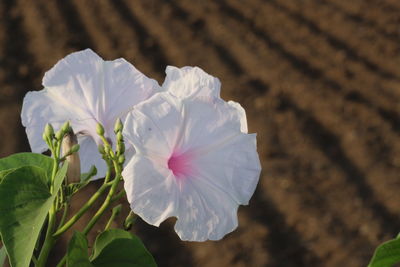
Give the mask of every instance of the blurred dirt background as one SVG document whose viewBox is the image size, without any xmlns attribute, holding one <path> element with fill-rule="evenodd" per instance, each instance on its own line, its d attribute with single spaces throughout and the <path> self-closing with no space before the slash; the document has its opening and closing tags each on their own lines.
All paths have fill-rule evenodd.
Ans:
<svg viewBox="0 0 400 267">
<path fill-rule="evenodd" d="M 68 53 L 90 47 L 106 59 L 125 58 L 147 75 L 163 82 L 165 65 L 196 65 L 222 80 L 222 97 L 240 102 L 247 110 L 250 132 L 258 132 L 258 145 L 263 171 L 258 188 L 249 206 L 239 208 L 239 229 L 217 242 L 193 243 L 179 241 L 173 230 L 173 219 L 158 228 L 149 226 L 139 220 L 134 229 L 162 266 L 366 266 L 376 245 L 395 236 L 400 229 L 400 0 L 294 0 L 164 1 L 160 0 L 134 1 L 123 0 L 105 1 L 46 1 L 0 0 L 0 157 L 29 149 L 24 130 L 20 122 L 21 103 L 28 90 L 40 90 L 43 73 Z M 67 241 L 61 239 L 59 249 L 53 253 L 51 266 L 57 262 Z M 93 183 L 79 198 L 84 202 L 99 183 Z"/>
</svg>

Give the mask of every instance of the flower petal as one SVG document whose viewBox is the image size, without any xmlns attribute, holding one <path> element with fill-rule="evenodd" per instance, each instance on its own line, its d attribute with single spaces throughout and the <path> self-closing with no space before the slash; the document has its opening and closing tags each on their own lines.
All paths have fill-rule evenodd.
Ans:
<svg viewBox="0 0 400 267">
<path fill-rule="evenodd" d="M 241 127 L 241 131 L 244 133 L 248 133 L 247 120 L 246 114 L 244 108 L 238 103 L 233 101 L 229 101 L 227 102 L 232 108 L 236 109 L 237 115 L 239 118 Z"/>
<path fill-rule="evenodd" d="M 171 66 L 167 66 L 166 71 L 166 77 L 162 87 L 166 91 L 168 91 L 174 95 L 181 98 L 187 98 L 201 96 L 207 96 L 220 97 L 220 90 L 221 84 L 218 78 L 212 76 L 208 74 L 198 67 L 187 67 L 179 68 Z"/>
<path fill-rule="evenodd" d="M 179 206 L 178 219 L 175 226 L 175 230 L 182 240 L 194 241 L 219 240 L 228 233 L 234 230 L 238 226 L 237 213 L 238 204 L 223 191 L 221 191 L 199 179 L 194 177 L 187 182 L 179 195 Z"/>
<path fill-rule="evenodd" d="M 47 146 L 42 138 L 42 136 L 46 123 L 51 123 L 56 130 L 65 122 L 74 118 L 82 118 L 79 120 L 74 120 L 73 128 L 75 132 L 83 131 L 91 126 L 95 127 L 97 122 L 93 119 L 84 111 L 78 108 L 74 110 L 71 106 L 67 107 L 61 102 L 58 96 L 54 94 L 48 89 L 37 92 L 28 92 L 24 99 L 21 114 L 22 125 L 25 126 L 31 148 L 33 152 L 41 153 L 47 149 Z"/>
<path fill-rule="evenodd" d="M 222 99 L 210 97 L 198 97 L 194 100 L 190 99 L 183 99 L 183 105 L 182 120 L 184 125 L 181 126 L 182 131 L 181 138 L 177 141 L 175 146 L 179 148 L 179 150 L 184 151 L 197 149 L 197 148 L 202 150 L 213 149 L 212 145 L 220 143 L 224 140 L 236 135 L 240 133 L 247 125 L 243 127 L 243 108 L 239 109 L 240 105 L 233 105 L 222 100 Z"/>
<path fill-rule="evenodd" d="M 72 110 L 72 115 L 78 110 L 78 115 L 69 119 L 84 120 L 88 118 L 92 118 L 104 125 L 106 132 L 112 130 L 116 118 L 124 116 L 134 105 L 146 99 L 157 91 L 159 87 L 156 81 L 148 78 L 123 59 L 117 59 L 113 61 L 105 61 L 90 49 L 85 50 L 73 53 L 61 60 L 50 70 L 46 73 L 43 79 L 43 85 L 59 98 L 58 104 L 62 104 L 66 110 Z M 90 125 L 87 130 L 96 140 L 95 128 Z"/>
<path fill-rule="evenodd" d="M 174 179 L 168 170 L 156 164 L 147 158 L 139 155 L 134 157 L 127 165 L 124 169 L 122 174 L 124 178 L 124 186 L 127 196 L 129 202 L 133 211 L 148 223 L 157 226 L 168 217 L 175 216 L 178 201 L 177 200 L 177 188 Z"/>
<path fill-rule="evenodd" d="M 165 158 L 169 157 L 174 146 L 179 131 L 179 127 L 182 123 L 181 104 L 176 97 L 173 96 L 168 93 L 160 93 L 155 95 L 147 101 L 144 102 L 135 107 L 128 115 L 124 123 L 124 128 L 123 133 L 125 137 L 126 141 L 134 145 L 136 151 L 148 154 L 157 155 Z"/>
<path fill-rule="evenodd" d="M 216 146 L 215 149 L 208 150 L 206 154 L 200 155 L 195 158 L 193 165 L 196 166 L 196 171 L 199 179 L 204 181 L 226 193 L 235 200 L 237 204 L 247 205 L 257 186 L 260 174 L 261 167 L 256 148 L 256 134 L 239 134 Z"/>
</svg>

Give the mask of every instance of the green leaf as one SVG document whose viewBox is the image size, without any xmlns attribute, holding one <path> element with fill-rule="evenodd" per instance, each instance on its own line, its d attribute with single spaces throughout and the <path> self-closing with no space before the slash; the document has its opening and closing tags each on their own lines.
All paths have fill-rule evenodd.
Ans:
<svg viewBox="0 0 400 267">
<path fill-rule="evenodd" d="M 138 237 L 134 236 L 126 231 L 118 229 L 112 229 L 102 232 L 96 239 L 94 246 L 94 253 L 90 260 L 88 256 L 88 246 L 86 237 L 82 233 L 76 232 L 70 242 L 68 247 L 67 260 L 67 266 L 70 267 L 74 266 L 89 267 L 112 267 L 116 266 L 121 267 L 130 267 L 134 266 L 139 267 L 155 267 L 157 266 L 153 258 Z"/>
<path fill-rule="evenodd" d="M 7 253 L 5 248 L 4 246 L 0 248 L 0 267 L 1 267 L 5 266 L 5 262 L 7 255 Z"/>
<path fill-rule="evenodd" d="M 139 238 L 126 231 L 119 229 L 109 229 L 100 234 L 95 241 L 94 252 L 92 259 L 92 263 L 97 267 L 107 267 L 118 266 L 122 267 L 135 266 L 157 266 L 153 258 L 144 246 Z"/>
<path fill-rule="evenodd" d="M 69 243 L 67 251 L 67 267 L 79 266 L 82 267 L 93 267 L 93 266 L 90 261 L 88 255 L 88 244 L 85 235 L 79 232 L 75 232 L 70 242 Z"/>
<path fill-rule="evenodd" d="M 368 266 L 371 267 L 390 267 L 394 265 L 396 263 L 400 262 L 400 238 L 396 238 L 396 239 L 391 240 L 382 244 L 378 246 L 371 261 Z"/>
<path fill-rule="evenodd" d="M 54 183 L 54 191 L 52 195 L 48 186 L 48 180 L 46 172 L 41 168 L 34 166 L 24 166 L 6 175 L 0 185 L 0 230 L 2 237 L 4 246 L 6 247 L 11 266 L 16 267 L 25 267 L 29 265 L 35 245 L 42 227 L 56 195 L 66 174 L 67 168 L 67 164 L 65 164 L 56 175 Z"/>
<path fill-rule="evenodd" d="M 45 170 L 47 175 L 48 181 L 50 181 L 51 174 L 53 165 L 53 160 L 49 157 L 41 154 L 33 153 L 17 153 L 19 154 L 14 154 L 10 156 L 0 159 L 0 181 L 8 174 L 12 171 L 18 168 L 25 166 L 36 166 L 41 168 Z"/>
</svg>

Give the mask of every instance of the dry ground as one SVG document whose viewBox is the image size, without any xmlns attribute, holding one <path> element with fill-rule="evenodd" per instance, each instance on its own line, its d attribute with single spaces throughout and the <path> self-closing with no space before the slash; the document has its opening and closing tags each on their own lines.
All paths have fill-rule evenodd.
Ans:
<svg viewBox="0 0 400 267">
<path fill-rule="evenodd" d="M 396 235 L 400 229 L 400 2 L 395 0 L 294 0 L 164 1 L 160 0 L 136 1 L 121 0 L 107 1 L 48 1 L 0 0 L 0 157 L 29 149 L 19 117 L 23 96 L 28 90 L 41 90 L 41 79 L 45 71 L 70 52 L 89 47 L 107 59 L 124 57 L 145 73 L 162 82 L 166 65 L 196 65 L 222 80 L 222 97 L 240 102 L 247 109 L 250 131 L 258 133 L 258 145 L 263 171 L 257 191 L 250 204 L 239 211 L 240 228 L 219 242 L 195 243 L 181 242 L 174 233 L 171 220 L 158 229 L 139 221 L 135 230 L 162 266 L 365 266 L 377 244 Z M 84 199 L 98 186 L 94 183 L 80 198 Z M 54 261 L 60 256 L 55 252 Z"/>
</svg>

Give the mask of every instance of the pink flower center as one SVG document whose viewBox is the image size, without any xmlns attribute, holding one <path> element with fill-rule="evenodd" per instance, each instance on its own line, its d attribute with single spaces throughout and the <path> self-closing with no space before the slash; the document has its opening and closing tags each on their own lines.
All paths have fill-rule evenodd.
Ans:
<svg viewBox="0 0 400 267">
<path fill-rule="evenodd" d="M 189 175 L 193 174 L 193 167 L 191 166 L 192 156 L 188 153 L 179 154 L 174 152 L 171 156 L 168 161 L 168 168 L 172 171 L 176 178 L 183 178 L 188 176 Z"/>
</svg>

